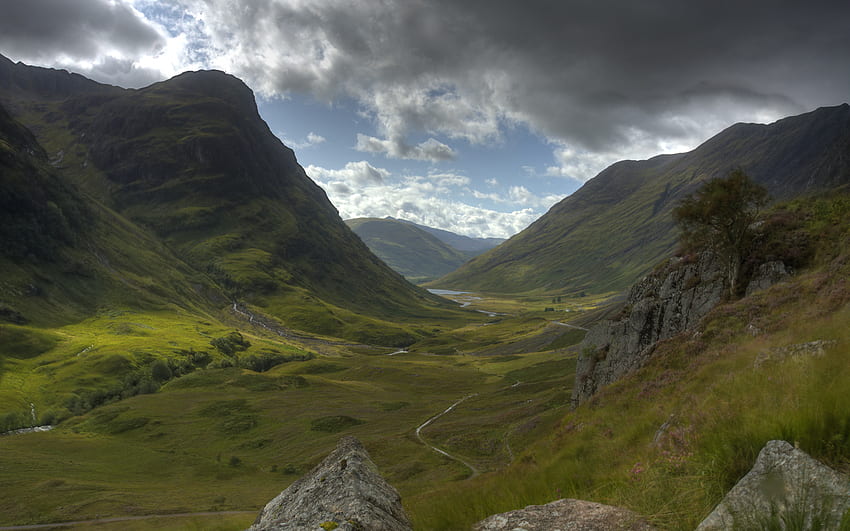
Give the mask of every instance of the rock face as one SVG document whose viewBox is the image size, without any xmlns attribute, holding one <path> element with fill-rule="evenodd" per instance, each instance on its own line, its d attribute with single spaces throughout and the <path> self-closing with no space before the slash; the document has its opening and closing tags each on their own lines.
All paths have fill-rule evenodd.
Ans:
<svg viewBox="0 0 850 531">
<path fill-rule="evenodd" d="M 844 513 L 850 509 L 850 479 L 817 461 L 785 441 L 774 440 L 767 443 L 760 453 L 751 471 L 739 481 L 721 502 L 698 527 L 696 531 L 711 531 L 737 528 L 746 529 L 780 528 L 777 523 L 784 522 L 782 529 L 791 528 L 792 521 L 795 529 L 838 529 Z"/>
<path fill-rule="evenodd" d="M 759 265 L 747 286 L 745 294 L 747 296 L 785 280 L 793 274 L 793 271 L 781 261 L 771 261 Z"/>
<path fill-rule="evenodd" d="M 402 507 L 399 493 L 381 477 L 362 444 L 356 438 L 348 436 L 341 439 L 333 452 L 307 475 L 299 479 L 266 505 L 248 531 L 295 531 L 336 529 L 342 531 L 368 530 L 373 531 L 410 531 L 412 527 Z"/>
<path fill-rule="evenodd" d="M 533 505 L 522 509 L 494 515 L 478 523 L 473 527 L 473 531 L 603 531 L 614 530 L 647 531 L 654 529 L 640 516 L 626 509 L 586 501 L 571 499 L 561 499 L 545 505 Z"/>
<path fill-rule="evenodd" d="M 572 399 L 574 407 L 592 396 L 598 389 L 619 379 L 642 366 L 650 356 L 656 343 L 692 327 L 714 307 L 719 303 L 724 293 L 724 285 L 721 271 L 709 254 L 702 254 L 697 261 L 689 263 L 680 258 L 672 258 L 664 268 L 645 277 L 631 288 L 624 309 L 625 316 L 615 321 L 603 321 L 591 328 L 581 344 Z"/>
</svg>

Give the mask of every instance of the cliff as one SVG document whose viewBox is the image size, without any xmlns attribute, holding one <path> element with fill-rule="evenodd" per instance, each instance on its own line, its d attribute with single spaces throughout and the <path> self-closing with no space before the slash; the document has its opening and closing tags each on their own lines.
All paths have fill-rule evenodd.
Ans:
<svg viewBox="0 0 850 531">
<path fill-rule="evenodd" d="M 618 318 L 600 322 L 589 330 L 579 349 L 572 399 L 574 407 L 591 397 L 602 387 L 616 381 L 643 366 L 652 354 L 658 342 L 695 327 L 700 320 L 723 299 L 725 288 L 721 269 L 711 254 L 705 253 L 692 260 L 677 257 L 668 260 L 664 265 L 642 279 L 630 289 L 626 302 Z M 789 275 L 791 271 L 781 262 L 767 262 L 755 268 L 752 278 L 747 279 L 747 295 L 759 289 L 764 289 Z"/>
</svg>

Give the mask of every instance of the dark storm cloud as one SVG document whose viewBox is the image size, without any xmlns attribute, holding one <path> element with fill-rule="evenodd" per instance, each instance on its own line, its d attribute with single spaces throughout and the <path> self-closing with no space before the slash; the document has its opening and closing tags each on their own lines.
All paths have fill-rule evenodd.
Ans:
<svg viewBox="0 0 850 531">
<path fill-rule="evenodd" d="M 850 9 L 846 2 L 707 1 L 649 0 L 645 2 L 392 0 L 377 2 L 284 2 L 261 0 L 235 11 L 225 0 L 209 0 L 195 4 L 222 49 L 231 50 L 231 67 L 240 69 L 268 92 L 309 91 L 321 98 L 355 96 L 375 118 L 387 139 L 398 139 L 414 129 L 480 142 L 496 139 L 505 123 L 522 122 L 556 142 L 592 151 L 626 149 L 630 145 L 658 138 L 691 140 L 706 134 L 705 129 L 741 119 L 769 119 L 821 105 L 842 103 L 850 93 Z"/>
<path fill-rule="evenodd" d="M 183 67 L 202 65 L 231 71 L 265 94 L 307 93 L 326 101 L 352 97 L 376 123 L 379 136 L 362 135 L 357 148 L 397 158 L 443 160 L 453 157 L 458 139 L 478 144 L 499 141 L 506 126 L 522 124 L 549 139 L 559 161 L 575 160 L 574 168 L 592 168 L 613 157 L 688 147 L 736 120 L 762 121 L 847 100 L 850 89 L 850 11 L 846 1 L 700 0 L 591 1 L 587 0 L 376 0 L 362 3 L 345 0 L 178 0 L 165 4 L 148 0 L 133 0 L 135 5 L 164 26 L 173 17 L 171 32 L 185 35 Z M 91 73 L 118 83 L 135 84 L 157 76 L 132 61 L 166 45 L 156 29 L 123 2 L 100 0 L 30 0 L 6 6 L 0 24 L 0 52 L 19 60 L 92 62 Z"/>
<path fill-rule="evenodd" d="M 155 30 L 124 3 L 103 0 L 27 0 L 5 3 L 0 21 L 0 50 L 11 57 L 42 61 L 53 60 L 63 56 L 76 60 L 94 60 L 107 49 L 129 57 L 151 52 L 163 43 L 163 39 Z"/>
</svg>

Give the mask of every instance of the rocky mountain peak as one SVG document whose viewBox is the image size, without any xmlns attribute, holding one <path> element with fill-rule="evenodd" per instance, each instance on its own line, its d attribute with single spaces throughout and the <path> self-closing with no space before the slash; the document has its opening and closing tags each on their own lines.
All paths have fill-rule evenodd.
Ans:
<svg viewBox="0 0 850 531">
<path fill-rule="evenodd" d="M 194 98 L 212 98 L 220 100 L 249 114 L 259 116 L 257 110 L 253 92 L 243 81 L 236 77 L 219 70 L 200 70 L 184 72 L 168 80 L 154 84 L 141 90 L 143 92 L 147 92 L 187 96 Z"/>
</svg>

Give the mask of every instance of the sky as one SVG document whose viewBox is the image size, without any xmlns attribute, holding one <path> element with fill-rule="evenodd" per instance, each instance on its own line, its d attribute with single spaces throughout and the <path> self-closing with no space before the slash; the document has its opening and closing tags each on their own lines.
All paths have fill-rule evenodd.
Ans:
<svg viewBox="0 0 850 531">
<path fill-rule="evenodd" d="M 311 178 L 323 187 L 343 218 L 392 216 L 470 236 L 509 238 L 613 162 L 689 150 L 737 121 L 762 123 L 850 100 L 850 2 L 842 1 L 726 0 L 248 0 L 4 0 L 0 28 L 0 53 L 17 62 L 71 70 L 101 82 L 137 89 L 187 70 L 219 69 L 240 77 L 256 94 L 259 110 L 273 132 L 292 149 Z"/>
</svg>

